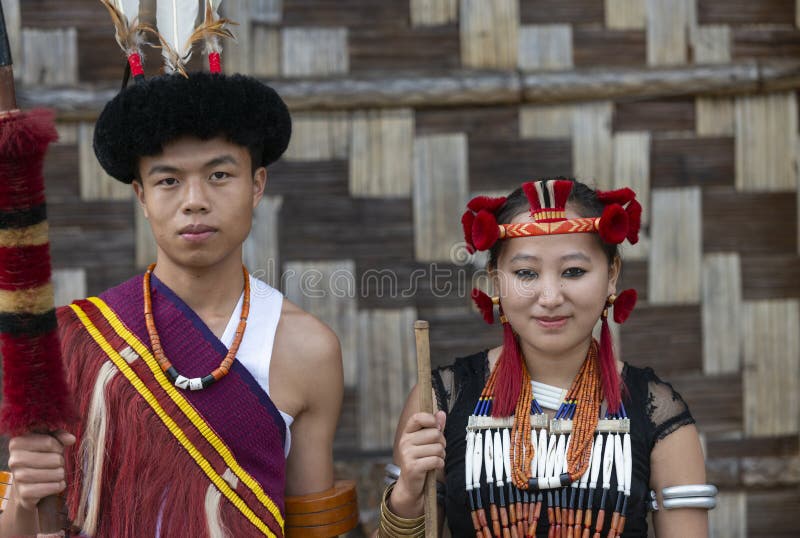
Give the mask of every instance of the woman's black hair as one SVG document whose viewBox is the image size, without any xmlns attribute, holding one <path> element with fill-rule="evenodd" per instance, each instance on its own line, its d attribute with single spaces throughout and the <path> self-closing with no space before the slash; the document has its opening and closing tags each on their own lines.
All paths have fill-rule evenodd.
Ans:
<svg viewBox="0 0 800 538">
<path fill-rule="evenodd" d="M 566 203 L 572 205 L 581 217 L 598 217 L 602 215 L 605 205 L 598 199 L 596 191 L 585 184 L 573 178 L 559 177 L 541 179 L 546 180 L 567 180 L 573 182 L 573 187 Z M 506 201 L 495 214 L 498 224 L 508 224 L 515 217 L 521 213 L 530 210 L 530 202 L 520 186 L 508 196 Z M 618 245 L 605 243 L 598 236 L 598 240 L 610 264 L 618 257 Z M 489 266 L 496 268 L 503 242 L 498 240 L 490 250 Z"/>
</svg>

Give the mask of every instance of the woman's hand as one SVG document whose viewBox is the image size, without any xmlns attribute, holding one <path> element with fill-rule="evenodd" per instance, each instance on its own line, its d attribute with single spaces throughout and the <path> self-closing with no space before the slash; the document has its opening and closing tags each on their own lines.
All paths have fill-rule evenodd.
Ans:
<svg viewBox="0 0 800 538">
<path fill-rule="evenodd" d="M 430 471 L 443 469 L 444 465 L 446 442 L 443 433 L 446 417 L 444 411 L 439 411 L 434 414 L 418 412 L 411 415 L 406 422 L 396 443 L 395 454 L 395 462 L 401 469 L 400 476 L 392 492 L 389 502 L 392 512 L 401 517 L 414 518 L 423 513 L 423 493 L 426 474 Z"/>
</svg>

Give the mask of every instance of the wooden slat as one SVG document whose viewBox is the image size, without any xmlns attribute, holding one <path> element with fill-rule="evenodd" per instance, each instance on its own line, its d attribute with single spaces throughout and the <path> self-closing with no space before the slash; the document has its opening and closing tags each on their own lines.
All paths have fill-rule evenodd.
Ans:
<svg viewBox="0 0 800 538">
<path fill-rule="evenodd" d="M 133 191 L 131 186 L 116 180 L 109 176 L 100 165 L 94 153 L 93 145 L 94 125 L 87 123 L 81 123 L 78 128 L 79 170 L 80 191 L 82 200 L 126 200 L 131 199 Z"/>
<path fill-rule="evenodd" d="M 604 190 L 611 187 L 613 167 L 613 147 L 611 129 L 613 105 L 609 102 L 594 102 L 577 105 L 573 108 L 572 123 L 572 135 L 573 139 L 572 152 L 572 170 L 575 177 L 582 181 L 592 183 L 597 187 Z"/>
<path fill-rule="evenodd" d="M 412 326 L 417 316 L 415 307 L 402 309 L 361 311 L 358 315 L 359 336 L 358 341 L 360 422 L 370 435 L 361 435 L 361 449 L 387 449 L 392 446 L 398 417 L 401 413 L 408 393 L 416 381 L 416 367 Z"/>
<path fill-rule="evenodd" d="M 649 131 L 629 132 L 615 134 L 613 138 L 614 155 L 613 160 L 613 171 L 612 175 L 614 188 L 630 187 L 636 192 L 638 201 L 643 205 L 642 220 L 643 227 L 639 235 L 639 242 L 635 245 L 627 244 L 622 248 L 626 261 L 647 259 L 649 240 L 646 230 L 650 219 L 650 149 L 651 137 Z"/>
<path fill-rule="evenodd" d="M 307 192 L 300 195 L 295 192 L 285 195 L 281 214 L 293 216 L 289 224 L 280 226 L 280 251 L 282 260 L 338 260 L 344 256 L 355 259 L 374 258 L 375 252 L 380 252 L 384 259 L 390 262 L 414 259 L 414 243 L 412 217 L 412 203 L 410 198 L 352 198 L 345 195 L 309 196 Z"/>
<path fill-rule="evenodd" d="M 18 67 L 20 73 L 19 77 L 24 84 L 31 85 L 75 85 L 78 80 L 78 70 L 77 59 L 78 55 L 77 40 L 77 32 L 75 28 L 69 28 L 49 30 L 22 27 L 21 63 Z"/>
<path fill-rule="evenodd" d="M 729 63 L 732 57 L 731 50 L 731 34 L 730 27 L 722 25 L 708 25 L 699 27 L 692 34 L 693 55 L 695 63 L 704 64 Z"/>
<path fill-rule="evenodd" d="M 710 438 L 707 443 L 707 457 L 722 458 L 767 457 L 790 457 L 800 455 L 800 437 L 788 433 L 787 435 L 765 437 L 765 436 L 752 437 Z"/>
<path fill-rule="evenodd" d="M 706 255 L 703 260 L 702 297 L 703 341 L 703 360 L 704 372 L 710 374 L 737 372 L 741 369 L 741 343 L 738 330 L 730 330 L 739 326 L 742 301 L 742 279 L 739 254 L 730 254 L 720 253 Z"/>
<path fill-rule="evenodd" d="M 476 140 L 469 138 L 469 168 L 470 188 L 474 191 L 502 191 L 509 192 L 518 187 L 524 180 L 556 176 L 568 176 L 572 170 L 571 157 L 571 145 L 569 140 L 562 139 L 554 140 L 528 139 L 524 140 L 512 139 Z M 498 159 L 498 155 L 502 155 L 502 159 Z"/>
<path fill-rule="evenodd" d="M 7 33 L 12 60 L 16 63 L 21 61 L 21 44 L 22 38 L 21 19 L 20 0 L 2 0 L 2 4 Z"/>
<path fill-rule="evenodd" d="M 52 272 L 52 279 L 54 290 L 54 303 L 56 307 L 66 305 L 70 303 L 74 300 L 83 298 L 87 296 L 86 290 L 87 286 L 86 277 L 86 270 L 82 268 L 71 268 L 69 269 L 54 269 Z"/>
<path fill-rule="evenodd" d="M 413 160 L 414 164 L 413 182 L 415 258 L 421 261 L 451 261 L 451 249 L 464 240 L 459 226 L 452 223 L 458 223 L 467 201 L 469 184 L 466 135 L 461 134 L 419 137 L 415 139 Z"/>
<path fill-rule="evenodd" d="M 797 173 L 795 167 L 797 147 L 798 120 L 797 99 L 796 92 L 787 92 L 745 97 L 736 97 L 736 186 L 739 191 L 783 191 L 797 189 Z"/>
<path fill-rule="evenodd" d="M 573 62 L 576 67 L 592 68 L 600 65 L 626 67 L 641 66 L 646 63 L 646 33 L 641 30 L 608 30 L 591 26 L 573 27 Z"/>
<path fill-rule="evenodd" d="M 494 139 L 510 140 L 519 137 L 516 123 L 520 108 L 516 106 L 473 106 L 453 108 L 449 107 L 426 108 L 414 110 L 415 135 L 449 134 L 462 132 L 466 134 L 470 141 L 490 141 Z"/>
<path fill-rule="evenodd" d="M 652 237 L 649 260 L 650 276 L 648 284 L 648 301 L 653 304 L 676 304 L 697 303 L 700 299 L 700 283 L 702 259 L 702 218 L 701 193 L 698 187 L 675 189 L 652 189 L 652 212 L 651 221 Z"/>
<path fill-rule="evenodd" d="M 229 0 L 222 3 L 220 9 L 221 15 L 239 24 L 234 30 L 237 40 L 225 43 L 222 66 L 225 73 L 229 74 L 250 72 L 254 64 L 253 55 L 253 32 L 252 15 L 249 0 Z"/>
<path fill-rule="evenodd" d="M 734 186 L 734 141 L 733 137 L 717 138 L 705 137 L 701 138 L 678 136 L 668 138 L 654 137 L 651 146 L 651 178 L 653 187 L 662 188 L 694 185 L 707 186 Z"/>
<path fill-rule="evenodd" d="M 58 144 L 78 144 L 78 124 L 71 122 L 56 122 L 56 127 L 58 134 Z"/>
<path fill-rule="evenodd" d="M 572 26 L 564 24 L 552 25 L 526 25 L 519 28 L 519 50 L 518 64 L 520 69 L 533 71 L 540 70 L 554 70 L 567 69 L 573 67 L 572 56 Z"/>
<path fill-rule="evenodd" d="M 684 372 L 672 374 L 667 378 L 686 401 L 693 416 L 696 420 L 700 430 L 709 435 L 739 435 L 743 428 L 742 389 L 742 376 L 740 372 L 704 376 L 693 373 Z M 671 351 L 666 354 L 671 355 Z"/>
<path fill-rule="evenodd" d="M 431 364 L 433 368 L 454 363 L 455 358 L 473 354 L 480 350 L 495 347 L 502 343 L 502 332 L 499 325 L 488 326 L 482 319 L 480 315 L 473 311 L 471 306 L 467 305 L 465 297 L 465 306 L 460 309 L 419 309 L 419 318 L 428 320 L 430 324 Z"/>
<path fill-rule="evenodd" d="M 621 343 L 625 353 L 626 361 L 638 366 L 649 366 L 668 380 L 678 373 L 697 372 L 702 372 L 702 339 L 700 307 L 696 305 L 676 306 L 653 306 L 649 304 L 640 304 L 621 328 Z"/>
<path fill-rule="evenodd" d="M 282 21 L 284 0 L 250 0 L 250 5 L 249 9 L 251 14 L 252 20 L 263 23 L 276 24 L 280 23 Z"/>
<path fill-rule="evenodd" d="M 280 286 L 281 269 L 279 253 L 279 235 L 278 230 L 280 213 L 283 200 L 281 196 L 265 196 L 254 211 L 251 231 L 243 246 L 243 256 L 244 264 L 253 275 L 274 287 Z"/>
<path fill-rule="evenodd" d="M 695 126 L 695 104 L 693 98 L 680 97 L 667 99 L 618 101 L 614 104 L 613 127 L 614 131 L 682 131 L 693 130 Z"/>
<path fill-rule="evenodd" d="M 384 72 L 394 70 L 416 71 L 421 69 L 430 70 L 453 70 L 461 67 L 459 27 L 454 24 L 445 26 L 405 27 L 377 27 L 370 25 L 349 28 L 350 73 Z"/>
<path fill-rule="evenodd" d="M 684 64 L 688 60 L 689 33 L 693 0 L 646 0 L 647 34 L 647 63 L 652 66 Z"/>
<path fill-rule="evenodd" d="M 745 302 L 742 311 L 742 337 L 744 344 L 744 389 L 745 431 L 750 435 L 776 435 L 800 432 L 800 330 L 800 300 L 775 300 L 769 301 Z"/>
<path fill-rule="evenodd" d="M 747 508 L 748 522 L 747 534 L 748 538 L 790 538 L 797 535 L 797 515 L 800 511 L 800 490 L 796 486 L 769 491 L 749 491 L 747 495 Z"/>
<path fill-rule="evenodd" d="M 624 30 L 627 29 L 644 29 L 646 22 L 646 9 L 645 0 L 605 0 L 605 23 L 608 28 Z"/>
<path fill-rule="evenodd" d="M 647 262 L 643 260 L 629 260 L 625 252 L 623 252 L 622 257 L 623 258 L 622 271 L 618 285 L 618 289 L 622 290 L 630 288 L 636 289 L 638 296 L 638 302 L 644 305 L 647 301 L 647 283 L 648 273 Z"/>
<path fill-rule="evenodd" d="M 326 161 L 338 159 L 347 159 L 349 155 L 350 121 L 346 112 L 297 112 L 292 115 L 292 135 L 290 143 L 283 157 L 286 161 Z"/>
<path fill-rule="evenodd" d="M 341 345 L 345 387 L 355 387 L 358 382 L 357 347 L 357 327 L 355 266 L 352 260 L 321 260 L 308 262 L 292 261 L 285 262 L 284 291 L 287 298 L 325 323 L 338 335 Z"/>
<path fill-rule="evenodd" d="M 291 27 L 282 29 L 281 66 L 282 74 L 287 77 L 331 75 L 347 73 L 349 69 L 348 44 L 348 33 L 347 28 L 315 28 Z"/>
<path fill-rule="evenodd" d="M 283 2 L 283 22 L 285 26 L 341 26 L 354 27 L 361 26 L 388 27 L 409 26 L 409 0 L 383 0 L 380 5 L 380 9 L 376 9 L 375 0 L 338 0 L 334 2 L 327 0 L 291 0 Z"/>
<path fill-rule="evenodd" d="M 735 124 L 734 103 L 733 99 L 722 97 L 718 98 L 714 97 L 696 97 L 696 130 L 698 135 L 703 136 L 734 136 L 735 132 Z"/>
<path fill-rule="evenodd" d="M 794 8 L 795 0 L 760 0 L 756 1 L 742 0 L 699 0 L 697 3 L 698 19 L 699 24 L 734 24 L 738 25 L 745 24 L 787 24 L 794 20 Z"/>
<path fill-rule="evenodd" d="M 295 162 L 280 160 L 269 167 L 266 191 L 269 195 L 294 195 L 312 192 L 318 197 L 335 196 L 346 196 L 348 192 L 348 162 L 344 160 L 303 162 Z"/>
<path fill-rule="evenodd" d="M 797 277 L 800 266 L 800 258 L 796 255 L 761 255 L 749 253 L 742 258 L 741 268 L 743 285 L 742 296 L 744 300 L 774 299 L 785 298 L 800 298 L 800 281 Z"/>
<path fill-rule="evenodd" d="M 746 252 L 748 256 L 763 254 L 775 255 L 784 254 L 796 255 L 798 246 L 797 234 L 794 227 L 788 223 L 795 222 L 797 217 L 797 201 L 795 197 L 785 193 L 740 193 L 727 188 L 711 188 L 703 190 L 703 243 L 705 252 L 718 252 L 737 251 Z M 746 219 L 747 215 L 756 214 L 768 207 L 770 218 Z"/>
<path fill-rule="evenodd" d="M 800 31 L 795 28 L 788 28 L 784 26 L 755 26 L 749 27 L 733 28 L 733 59 L 762 58 L 773 60 L 797 58 L 800 53 Z"/>
<path fill-rule="evenodd" d="M 67 144 L 55 143 L 49 147 L 44 161 L 43 174 L 45 181 L 46 194 L 48 203 L 69 199 L 76 200 L 80 198 L 78 149 L 76 144 Z"/>
<path fill-rule="evenodd" d="M 604 8 L 603 3 L 597 0 L 573 0 L 566 2 L 559 0 L 520 0 L 520 7 L 521 20 L 523 24 L 557 23 L 567 23 L 575 25 L 604 24 Z"/>
<path fill-rule="evenodd" d="M 256 76 L 265 77 L 272 77 L 279 76 L 282 71 L 281 65 L 282 53 L 282 40 L 280 30 L 272 26 L 254 23 L 251 29 L 252 43 L 251 48 L 248 52 L 252 61 L 252 74 Z"/>
<path fill-rule="evenodd" d="M 421 26 L 442 25 L 457 21 L 458 15 L 458 0 L 410 0 L 410 14 L 412 26 Z"/>
<path fill-rule="evenodd" d="M 747 494 L 744 492 L 733 492 L 721 491 L 717 497 L 717 504 L 714 510 L 709 511 L 709 526 L 710 536 L 720 537 L 741 538 L 747 538 Z"/>
<path fill-rule="evenodd" d="M 543 139 L 565 139 L 571 137 L 572 113 L 572 107 L 557 105 L 530 105 L 519 108 L 519 134 L 520 138 Z"/>
<path fill-rule="evenodd" d="M 490 2 L 483 0 L 461 0 L 460 10 L 461 59 L 464 67 L 475 68 L 511 69 L 517 66 L 518 52 L 519 0 L 494 0 Z"/>
<path fill-rule="evenodd" d="M 412 142 L 414 130 L 413 110 L 404 109 L 355 112 L 352 118 L 349 153 L 350 157 L 350 171 L 349 182 L 351 196 L 409 196 L 411 191 Z"/>
</svg>

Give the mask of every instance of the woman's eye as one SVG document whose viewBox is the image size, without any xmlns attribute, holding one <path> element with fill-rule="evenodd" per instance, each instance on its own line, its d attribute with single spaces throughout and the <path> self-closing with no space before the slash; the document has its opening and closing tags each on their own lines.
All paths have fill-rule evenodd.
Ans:
<svg viewBox="0 0 800 538">
<path fill-rule="evenodd" d="M 230 175 L 229 174 L 225 172 L 217 171 L 212 174 L 212 178 L 217 180 L 221 180 L 226 178 Z"/>
<path fill-rule="evenodd" d="M 517 277 L 524 280 L 529 280 L 537 277 L 539 275 L 534 271 L 525 269 L 521 269 L 514 272 Z"/>
<path fill-rule="evenodd" d="M 574 267 L 568 269 L 564 271 L 563 276 L 572 278 L 581 276 L 587 272 L 583 269 L 575 267 Z"/>
</svg>

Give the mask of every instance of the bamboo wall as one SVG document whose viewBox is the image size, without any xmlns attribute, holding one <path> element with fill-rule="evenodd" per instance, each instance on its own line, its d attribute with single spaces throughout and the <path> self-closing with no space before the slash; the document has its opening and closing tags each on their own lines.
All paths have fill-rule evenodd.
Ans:
<svg viewBox="0 0 800 538">
<path fill-rule="evenodd" d="M 643 242 L 625 250 L 624 285 L 638 288 L 642 303 L 618 334 L 623 357 L 635 365 L 651 365 L 686 397 L 703 433 L 710 481 L 721 487 L 720 505 L 711 515 L 714 536 L 791 536 L 800 504 L 800 298 L 798 240 L 798 89 L 800 85 L 800 4 L 792 0 L 574 0 L 224 0 L 223 9 L 236 21 L 239 40 L 222 54 L 227 69 L 259 75 L 274 84 L 293 108 L 295 132 L 287 155 L 269 170 L 268 196 L 258 210 L 253 234 L 245 249 L 249 267 L 335 328 L 343 346 L 347 395 L 336 444 L 339 473 L 360 478 L 363 519 L 368 530 L 374 525 L 377 496 L 397 417 L 414 376 L 412 321 L 420 317 L 431 322 L 432 356 L 437 365 L 499 342 L 497 331 L 485 327 L 468 303 L 469 280 L 483 261 L 463 255 L 458 220 L 465 201 L 474 194 L 505 192 L 530 178 L 570 173 L 604 188 L 631 185 L 645 205 Z M 59 110 L 61 141 L 50 149 L 46 165 L 51 237 L 59 302 L 97 292 L 138 272 L 153 259 L 152 238 L 127 189 L 106 178 L 91 151 L 92 125 L 102 103 L 116 92 L 123 65 L 106 12 L 96 0 L 2 0 L 11 30 L 23 103 L 52 105 Z M 155 52 L 147 56 L 146 71 L 160 63 Z"/>
</svg>

